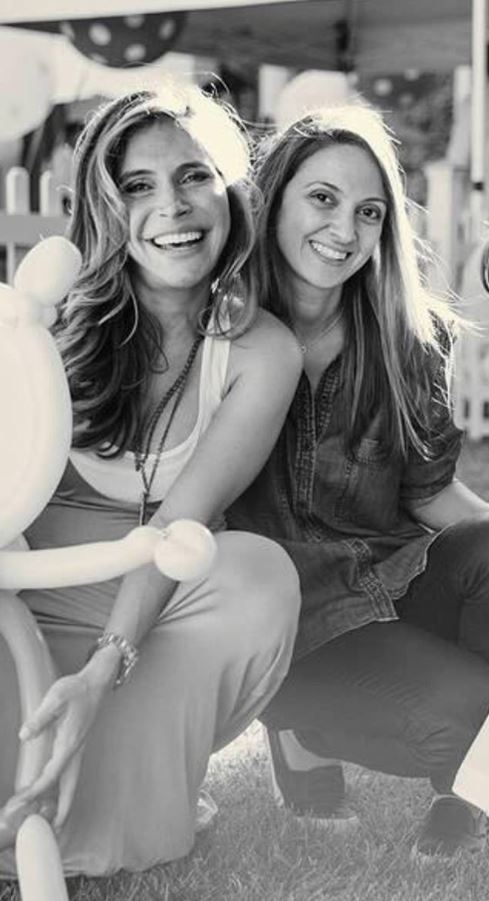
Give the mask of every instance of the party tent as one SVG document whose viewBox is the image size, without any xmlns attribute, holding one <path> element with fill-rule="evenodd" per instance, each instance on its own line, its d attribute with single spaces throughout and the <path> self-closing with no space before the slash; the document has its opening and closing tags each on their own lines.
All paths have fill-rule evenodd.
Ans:
<svg viewBox="0 0 489 901">
<path fill-rule="evenodd" d="M 252 65 L 272 64 L 300 69 L 356 70 L 362 73 L 395 73 L 407 70 L 450 71 L 462 64 L 472 64 L 471 170 L 474 204 L 473 218 L 480 222 L 484 177 L 487 35 L 487 0 L 255 0 L 251 3 L 235 0 L 57 0 L 56 0 L 1 0 L 0 24 L 55 31 L 60 30 L 77 45 L 77 36 L 83 44 L 83 51 L 97 61 L 120 66 L 103 56 L 115 42 L 117 23 L 126 29 L 146 28 L 147 35 L 156 30 L 156 16 L 165 15 L 158 28 L 162 43 L 161 53 L 172 51 L 207 56 L 221 60 L 245 61 Z M 127 44 L 127 35 L 122 47 L 128 62 L 141 66 L 145 61 L 146 48 L 143 39 Z M 148 22 L 155 22 L 155 29 L 148 28 Z"/>
<path fill-rule="evenodd" d="M 174 42 L 171 50 L 259 64 L 265 63 L 302 68 L 347 69 L 354 68 L 362 72 L 396 72 L 414 68 L 432 71 L 448 71 L 471 60 L 471 0 L 332 0 L 255 0 L 251 3 L 240 0 L 138 0 L 18 0 L 1 0 L 0 23 L 25 25 L 32 22 L 33 27 L 57 29 L 60 20 L 72 21 L 118 16 L 136 16 L 160 13 L 179 14 L 178 27 L 173 29 Z"/>
</svg>

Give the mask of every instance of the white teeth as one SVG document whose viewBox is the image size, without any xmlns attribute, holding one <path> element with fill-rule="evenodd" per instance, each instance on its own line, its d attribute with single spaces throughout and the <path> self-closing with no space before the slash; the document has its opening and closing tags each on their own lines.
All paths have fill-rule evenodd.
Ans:
<svg viewBox="0 0 489 901">
<path fill-rule="evenodd" d="M 200 240 L 203 236 L 203 231 L 190 231 L 186 233 L 178 233 L 161 235 L 157 236 L 152 239 L 153 243 L 160 247 L 171 246 L 179 246 Z"/>
<path fill-rule="evenodd" d="M 348 254 L 345 252 L 340 252 L 333 249 L 319 242 L 315 241 L 311 241 L 310 244 L 319 254 L 327 259 L 342 261 L 346 260 Z"/>
</svg>

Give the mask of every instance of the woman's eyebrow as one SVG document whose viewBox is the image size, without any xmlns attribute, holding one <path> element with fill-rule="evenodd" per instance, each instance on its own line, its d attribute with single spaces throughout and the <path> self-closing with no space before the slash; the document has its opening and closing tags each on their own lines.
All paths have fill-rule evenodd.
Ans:
<svg viewBox="0 0 489 901">
<path fill-rule="evenodd" d="M 119 180 L 123 180 L 127 177 L 148 175 L 152 174 L 152 170 L 147 168 L 143 168 L 133 169 L 128 168 L 120 172 L 119 176 Z"/>
<path fill-rule="evenodd" d="M 367 197 L 362 199 L 361 203 L 371 202 L 375 202 L 380 203 L 386 206 L 387 208 L 387 200 L 384 198 L 377 196 L 373 196 Z"/>
<path fill-rule="evenodd" d="M 307 183 L 306 182 L 306 187 L 310 187 L 314 185 L 325 187 L 341 192 L 341 190 L 338 186 L 333 183 L 330 183 L 324 180 L 320 179 L 314 179 Z"/>
<path fill-rule="evenodd" d="M 333 190 L 339 193 L 345 193 L 340 187 L 333 183 L 328 182 L 324 180 L 318 179 L 314 179 L 306 184 L 306 187 L 311 187 L 314 185 L 319 187 L 325 187 Z M 362 202 L 373 201 L 382 203 L 387 206 L 387 201 L 385 198 L 378 196 L 375 195 L 362 198 Z"/>
<path fill-rule="evenodd" d="M 204 168 L 210 171 L 212 170 L 211 164 L 203 160 L 191 160 L 187 161 L 184 161 L 177 166 L 175 171 L 179 171 L 183 169 L 200 168 Z"/>
<path fill-rule="evenodd" d="M 189 169 L 200 168 L 204 168 L 211 171 L 211 167 L 209 163 L 199 160 L 188 160 L 180 163 L 175 167 L 174 172 L 178 173 Z M 121 179 L 128 176 L 132 176 L 151 175 L 156 173 L 156 167 L 145 167 L 147 168 L 126 169 L 121 172 L 119 178 Z"/>
</svg>

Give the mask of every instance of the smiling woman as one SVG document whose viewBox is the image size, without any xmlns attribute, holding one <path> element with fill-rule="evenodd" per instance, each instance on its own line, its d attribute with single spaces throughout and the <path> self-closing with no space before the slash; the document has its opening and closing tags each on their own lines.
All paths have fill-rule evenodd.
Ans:
<svg viewBox="0 0 489 901">
<path fill-rule="evenodd" d="M 293 124 L 263 151 L 256 176 L 263 199 L 255 255 L 261 304 L 284 320 L 298 336 L 304 355 L 304 371 L 282 433 L 261 475 L 230 510 L 229 522 L 279 540 L 297 566 L 303 596 L 294 667 L 266 712 L 275 773 L 283 801 L 299 814 L 309 811 L 323 821 L 356 821 L 346 802 L 340 758 L 400 775 L 429 776 L 442 797 L 436 798 L 415 844 L 418 855 L 453 854 L 459 847 L 482 850 L 485 830 L 483 813 L 449 794 L 456 772 L 489 707 L 489 506 L 453 478 L 462 435 L 453 422 L 450 398 L 452 339 L 460 321 L 447 302 L 430 296 L 422 282 L 394 144 L 379 115 L 370 108 L 355 105 L 321 110 Z"/>
<path fill-rule="evenodd" d="M 160 93 L 129 94 L 102 107 L 87 126 L 77 146 L 73 212 L 69 234 L 83 256 L 80 276 L 64 302 L 56 331 L 70 386 L 74 416 L 74 439 L 66 471 L 52 500 L 26 533 L 31 548 L 59 547 L 123 537 L 138 523 L 162 527 L 174 519 L 193 518 L 216 531 L 217 558 L 208 576 L 184 585 L 161 576 L 154 565 L 141 567 L 128 576 L 91 586 L 23 592 L 40 624 L 61 674 L 21 733 L 23 742 L 54 729 L 53 753 L 42 774 L 7 808 L 27 812 L 43 809 L 52 795 L 66 872 L 107 873 L 123 868 L 138 870 L 185 855 L 191 848 L 198 825 L 199 791 L 211 752 L 236 736 L 267 703 L 286 674 L 291 655 L 299 604 L 297 576 L 284 551 L 266 538 L 224 531 L 223 511 L 257 474 L 278 435 L 300 374 L 301 360 L 294 336 L 268 312 L 258 310 L 247 260 L 253 239 L 247 172 L 249 151 L 234 115 L 189 85 L 164 84 Z M 10 783 L 2 761 L 11 759 L 2 746 L 0 765 L 0 804 Z M 83 751 L 79 781 L 65 777 L 69 762 Z M 11 698 L 0 725 L 17 722 L 16 698 Z M 0 682 L 5 680 L 0 656 Z"/>
<path fill-rule="evenodd" d="M 290 274 L 291 285 L 298 279 L 301 286 L 299 294 L 301 302 L 306 289 L 312 303 L 315 294 L 322 307 L 324 291 L 329 288 L 337 289 L 330 295 L 327 313 L 329 318 L 335 315 L 340 301 L 343 283 L 370 258 L 379 241 L 387 205 L 380 173 L 372 157 L 363 148 L 348 145 L 343 147 L 325 147 L 307 159 L 285 188 L 282 199 L 280 216 L 277 223 L 277 243 Z M 307 319 L 307 309 L 302 315 Z M 326 171 L 327 181 L 322 178 Z"/>
<path fill-rule="evenodd" d="M 182 129 L 178 129 L 170 122 L 158 122 L 134 134 L 121 160 L 118 185 L 127 210 L 129 233 L 128 254 L 136 266 L 134 277 L 134 286 L 142 303 L 157 315 L 160 294 L 153 295 L 152 287 L 164 288 L 169 295 L 177 291 L 183 303 L 182 292 L 186 292 L 196 311 L 208 302 L 209 281 L 227 241 L 230 228 L 230 212 L 225 182 L 207 153 Z M 161 154 L 161 146 L 165 146 L 165 156 Z"/>
</svg>

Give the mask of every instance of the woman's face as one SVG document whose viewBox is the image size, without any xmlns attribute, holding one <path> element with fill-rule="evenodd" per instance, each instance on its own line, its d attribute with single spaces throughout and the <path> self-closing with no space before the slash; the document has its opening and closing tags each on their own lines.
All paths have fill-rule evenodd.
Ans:
<svg viewBox="0 0 489 901">
<path fill-rule="evenodd" d="M 129 227 L 128 251 L 137 268 L 138 274 L 144 284 L 152 290 L 188 291 L 208 284 L 230 233 L 230 212 L 226 186 L 204 149 L 189 136 L 187 132 L 170 121 L 162 121 L 141 129 L 129 140 L 121 165 L 118 180 L 118 187 L 128 213 Z"/>
<path fill-rule="evenodd" d="M 350 144 L 325 146 L 306 159 L 284 190 L 277 220 L 277 241 L 293 285 L 292 296 L 328 296 L 361 268 L 372 255 L 379 241 L 387 209 L 387 200 L 378 166 L 364 149 Z"/>
</svg>

